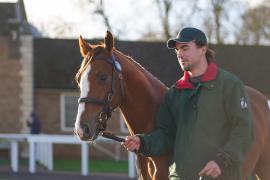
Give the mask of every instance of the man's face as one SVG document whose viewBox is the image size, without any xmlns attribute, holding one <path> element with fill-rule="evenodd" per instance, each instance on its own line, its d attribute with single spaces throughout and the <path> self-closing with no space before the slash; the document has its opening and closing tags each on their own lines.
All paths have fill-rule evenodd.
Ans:
<svg viewBox="0 0 270 180">
<path fill-rule="evenodd" d="M 176 42 L 176 47 L 175 49 L 179 63 L 181 67 L 184 71 L 191 71 L 198 66 L 199 66 L 200 63 L 202 58 L 205 57 L 206 48 L 204 47 L 197 47 L 194 41 L 190 41 L 192 42 L 184 43 L 180 43 Z"/>
</svg>

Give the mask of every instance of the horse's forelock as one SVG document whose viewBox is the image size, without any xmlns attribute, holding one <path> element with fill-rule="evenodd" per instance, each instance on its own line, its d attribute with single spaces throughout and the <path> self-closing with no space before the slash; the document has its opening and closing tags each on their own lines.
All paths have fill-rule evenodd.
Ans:
<svg viewBox="0 0 270 180">
<path fill-rule="evenodd" d="M 104 43 L 101 43 L 97 45 L 91 45 L 92 51 L 89 51 L 84 58 L 81 64 L 81 66 L 77 73 L 76 74 L 75 78 L 77 85 L 78 87 L 80 82 L 81 76 L 86 69 L 87 67 L 91 62 L 92 58 L 94 54 L 97 55 L 103 53 L 108 53 L 105 48 L 105 47 Z"/>
<path fill-rule="evenodd" d="M 80 68 L 76 74 L 75 78 L 77 85 L 78 86 L 79 86 L 81 78 L 81 76 L 85 70 L 87 66 L 90 62 L 89 58 L 90 60 L 90 58 L 87 57 L 90 55 L 86 55 L 81 64 Z"/>
</svg>

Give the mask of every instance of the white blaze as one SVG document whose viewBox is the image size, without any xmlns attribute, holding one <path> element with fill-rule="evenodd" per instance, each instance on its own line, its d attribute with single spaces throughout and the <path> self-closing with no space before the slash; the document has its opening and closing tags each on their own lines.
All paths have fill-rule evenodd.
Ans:
<svg viewBox="0 0 270 180">
<path fill-rule="evenodd" d="M 88 76 L 90 72 L 91 68 L 91 67 L 89 64 L 88 66 L 83 73 L 80 80 L 80 86 L 79 84 L 81 93 L 80 96 L 82 98 L 87 97 L 88 94 L 90 89 L 90 83 L 88 79 Z M 75 124 L 75 128 L 77 132 L 77 133 L 81 134 L 82 132 L 82 131 L 79 125 L 79 122 L 81 115 L 85 110 L 85 103 L 80 103 L 78 107 L 78 111 Z"/>
<path fill-rule="evenodd" d="M 268 105 L 270 110 L 270 100 L 268 100 Z"/>
</svg>

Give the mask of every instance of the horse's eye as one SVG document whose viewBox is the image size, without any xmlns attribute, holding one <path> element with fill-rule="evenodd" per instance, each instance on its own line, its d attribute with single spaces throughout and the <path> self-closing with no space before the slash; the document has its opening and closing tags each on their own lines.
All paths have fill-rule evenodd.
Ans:
<svg viewBox="0 0 270 180">
<path fill-rule="evenodd" d="M 103 75 L 99 75 L 99 80 L 105 82 L 107 80 L 108 76 L 104 74 Z"/>
</svg>

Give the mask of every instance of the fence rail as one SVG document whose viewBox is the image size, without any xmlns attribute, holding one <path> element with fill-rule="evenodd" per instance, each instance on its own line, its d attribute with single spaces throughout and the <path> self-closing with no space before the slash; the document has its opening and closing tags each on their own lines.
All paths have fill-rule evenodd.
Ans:
<svg viewBox="0 0 270 180">
<path fill-rule="evenodd" d="M 53 171 L 53 144 L 76 144 L 81 145 L 81 160 L 82 166 L 81 173 L 85 176 L 89 174 L 88 169 L 89 161 L 89 154 L 88 156 L 89 149 L 89 145 L 85 142 L 80 141 L 79 139 L 72 135 L 55 135 L 43 134 L 39 135 L 21 134 L 0 134 L 0 143 L 4 141 L 5 142 L 10 142 L 11 144 L 10 149 L 11 153 L 11 165 L 13 172 L 18 172 L 18 161 L 19 157 L 18 155 L 19 151 L 18 143 L 23 141 L 27 141 L 29 145 L 29 173 L 36 173 L 36 161 L 39 161 L 43 165 L 47 167 L 49 171 Z M 136 178 L 135 161 L 135 157 L 134 153 L 129 153 L 128 157 L 129 163 L 128 162 L 129 169 L 128 173 L 130 178 Z M 101 137 L 96 140 L 96 145 L 100 142 L 104 143 L 115 143 L 114 141 Z M 98 147 L 102 147 L 99 144 Z"/>
</svg>

